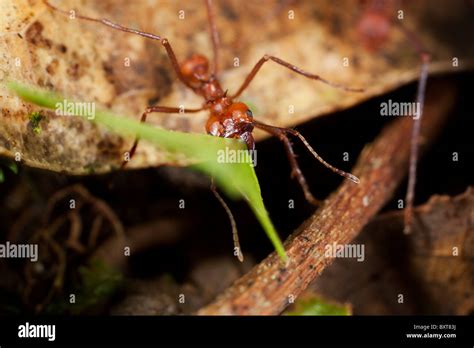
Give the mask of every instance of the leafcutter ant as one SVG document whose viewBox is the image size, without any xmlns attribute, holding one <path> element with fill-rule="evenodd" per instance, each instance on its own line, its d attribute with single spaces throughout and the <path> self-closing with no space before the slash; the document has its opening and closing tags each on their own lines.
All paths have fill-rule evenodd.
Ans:
<svg viewBox="0 0 474 348">
<path fill-rule="evenodd" d="M 219 38 L 212 6 L 212 0 L 205 0 L 213 50 L 212 65 L 207 58 L 199 54 L 194 54 L 179 64 L 169 40 L 161 36 L 122 26 L 107 19 L 98 19 L 76 14 L 75 18 L 87 21 L 96 22 L 120 31 L 138 35 L 158 42 L 164 47 L 178 79 L 187 87 L 204 99 L 203 105 L 198 108 L 187 109 L 165 106 L 150 106 L 142 113 L 141 122 L 145 122 L 149 113 L 195 113 L 205 110 L 210 114 L 205 126 L 207 133 L 214 136 L 239 139 L 244 142 L 249 150 L 254 150 L 255 144 L 253 133 L 254 128 L 259 128 L 278 138 L 284 144 L 292 170 L 292 176 L 296 177 L 307 201 L 315 205 L 319 201 L 313 196 L 302 172 L 297 162 L 293 148 L 288 136 L 294 136 L 301 140 L 314 157 L 330 170 L 358 184 L 360 180 L 355 176 L 336 168 L 328 163 L 316 152 L 299 132 L 293 129 L 278 127 L 262 123 L 255 119 L 249 107 L 237 99 L 252 81 L 265 63 L 271 61 L 300 75 L 349 92 L 361 92 L 363 89 L 350 88 L 330 81 L 320 76 L 308 72 L 275 56 L 265 54 L 256 64 L 235 93 L 229 95 L 221 86 L 219 82 Z M 231 220 L 235 247 L 239 252 L 237 256 L 242 260 L 235 223 L 229 208 L 220 196 L 212 182 L 211 189 L 224 207 Z M 68 12 L 53 5 L 46 0 L 42 0 L 51 9 L 69 16 Z M 135 152 L 138 144 L 137 138 L 129 152 L 130 159 Z M 126 165 L 127 161 L 123 161 L 122 167 Z"/>
</svg>

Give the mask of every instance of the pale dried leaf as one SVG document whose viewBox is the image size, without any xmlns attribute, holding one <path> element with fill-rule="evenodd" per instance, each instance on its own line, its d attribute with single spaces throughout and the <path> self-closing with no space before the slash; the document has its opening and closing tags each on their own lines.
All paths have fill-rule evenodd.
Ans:
<svg viewBox="0 0 474 348">
<path fill-rule="evenodd" d="M 231 91 L 235 91 L 258 59 L 265 53 L 276 55 L 309 71 L 317 73 L 332 81 L 355 87 L 366 87 L 365 93 L 347 93 L 295 75 L 271 62 L 266 65 L 242 97 L 253 109 L 256 117 L 265 122 L 281 126 L 293 126 L 317 116 L 350 106 L 416 79 L 419 67 L 418 58 L 404 37 L 395 30 L 380 52 L 370 52 L 364 49 L 354 28 L 361 14 L 361 5 L 352 1 L 252 1 L 245 4 L 236 0 L 216 1 L 217 22 L 223 47 L 220 62 L 223 69 L 222 84 Z M 184 105 L 188 107 L 200 106 L 203 101 L 177 82 L 163 49 L 158 43 L 107 28 L 97 24 L 74 20 L 48 10 L 40 0 L 0 0 L 0 81 L 19 80 L 57 91 L 65 96 L 84 101 L 94 101 L 98 107 L 109 108 L 120 114 L 138 118 L 149 103 L 171 106 Z M 118 136 L 108 133 L 85 121 L 70 117 L 59 117 L 50 112 L 40 124 L 40 135 L 33 132 L 28 116 L 34 109 L 0 87 L 0 151 L 11 156 L 18 152 L 27 165 L 75 174 L 109 171 L 120 164 L 124 152 L 129 149 L 132 139 L 124 140 Z M 63 9 L 76 9 L 78 13 L 107 18 L 128 26 L 139 28 L 167 37 L 181 60 L 195 51 L 210 56 L 211 49 L 208 36 L 205 7 L 201 1 L 88 1 L 67 0 L 54 2 Z M 455 71 L 469 68 L 473 54 L 463 35 L 472 29 L 465 2 L 454 3 L 447 8 L 438 1 L 421 1 L 404 7 L 406 25 L 418 32 L 433 55 L 432 72 Z M 190 132 L 204 132 L 205 113 L 191 115 L 151 115 L 150 122 L 166 128 Z M 143 167 L 164 164 L 184 164 L 171 162 L 165 153 L 148 144 L 142 143 L 129 167 Z M 453 56 L 460 58 L 460 67 L 452 67 Z M 292 21 L 287 17 L 290 9 L 296 15 Z M 351 64 L 344 68 L 342 61 L 345 56 Z M 180 10 L 184 11 L 185 19 L 179 19 Z M 294 105 L 294 113 L 289 112 L 290 105 Z M 234 67 L 236 57 L 241 65 Z M 15 66 L 18 57 L 22 66 Z M 123 63 L 130 58 L 130 67 Z"/>
</svg>

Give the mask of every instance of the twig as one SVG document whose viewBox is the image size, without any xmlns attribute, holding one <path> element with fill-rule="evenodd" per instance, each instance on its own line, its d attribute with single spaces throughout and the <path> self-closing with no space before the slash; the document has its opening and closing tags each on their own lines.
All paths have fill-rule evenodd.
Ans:
<svg viewBox="0 0 474 348">
<path fill-rule="evenodd" d="M 176 218 L 168 219 L 161 218 L 151 222 L 142 224 L 128 228 L 126 233 L 127 239 L 118 238 L 115 236 L 109 238 L 103 242 L 101 244 L 90 257 L 91 260 L 98 259 L 110 266 L 119 270 L 125 270 L 128 264 L 128 258 L 124 254 L 124 246 L 129 247 L 133 254 L 138 254 L 143 251 L 158 245 L 170 245 L 176 243 L 183 238 L 187 230 L 192 230 L 191 220 L 182 219 L 177 221 Z"/>
<path fill-rule="evenodd" d="M 364 226 L 390 198 L 407 171 L 410 152 L 411 118 L 407 117 L 395 121 L 385 128 L 373 143 L 367 146 L 360 156 L 354 172 L 361 180 L 359 185 L 346 181 L 341 185 L 339 189 L 326 200 L 321 208 L 298 229 L 285 243 L 285 249 L 290 261 L 284 267 L 275 253 L 271 254 L 244 276 L 238 280 L 212 303 L 200 310 L 197 314 L 206 315 L 230 314 L 239 315 L 273 315 L 278 314 L 307 287 L 309 283 L 321 273 L 326 266 L 332 262 L 332 257 L 325 257 L 325 246 L 334 244 L 346 244 L 356 237 Z M 441 128 L 454 99 L 455 94 L 453 86 L 444 84 L 433 84 L 428 92 L 422 131 L 425 139 L 432 139 Z"/>
</svg>

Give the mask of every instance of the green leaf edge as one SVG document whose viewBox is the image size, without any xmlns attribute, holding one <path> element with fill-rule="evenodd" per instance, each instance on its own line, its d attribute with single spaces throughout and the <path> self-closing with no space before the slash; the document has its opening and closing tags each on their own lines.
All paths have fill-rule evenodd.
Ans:
<svg viewBox="0 0 474 348">
<path fill-rule="evenodd" d="M 107 111 L 97 110 L 92 121 L 102 125 L 111 130 L 124 136 L 137 136 L 142 140 L 148 141 L 169 152 L 183 154 L 196 163 L 192 167 L 214 178 L 218 187 L 224 191 L 230 198 L 235 199 L 242 197 L 247 201 L 274 247 L 281 260 L 286 263 L 287 257 L 283 245 L 264 205 L 258 180 L 254 169 L 250 163 L 217 163 L 217 151 L 228 147 L 235 150 L 245 150 L 245 144 L 237 140 L 217 137 L 201 134 L 172 131 L 154 127 L 136 121 L 128 117 L 119 116 Z M 8 82 L 6 86 L 24 100 L 45 108 L 52 109 L 56 108 L 57 103 L 61 103 L 66 99 L 56 94 L 17 82 Z M 88 119 L 86 114 L 78 115 Z"/>
</svg>

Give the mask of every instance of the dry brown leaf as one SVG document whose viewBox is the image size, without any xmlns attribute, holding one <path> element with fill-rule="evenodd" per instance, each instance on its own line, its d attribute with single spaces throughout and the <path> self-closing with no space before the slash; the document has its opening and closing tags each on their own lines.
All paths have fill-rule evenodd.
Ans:
<svg viewBox="0 0 474 348">
<path fill-rule="evenodd" d="M 330 80 L 350 86 L 367 88 L 364 93 L 347 93 L 295 75 L 271 62 L 266 65 L 241 99 L 249 103 L 260 120 L 280 126 L 292 126 L 317 116 L 348 107 L 413 80 L 418 76 L 418 57 L 402 35 L 395 30 L 379 53 L 364 50 L 354 28 L 361 15 L 361 5 L 352 1 L 305 1 L 273 0 L 242 2 L 235 0 L 216 1 L 217 23 L 223 47 L 220 62 L 223 69 L 222 80 L 224 87 L 234 92 L 258 59 L 265 53 L 276 55 L 309 71 L 320 74 Z M 148 104 L 200 106 L 203 101 L 177 82 L 162 47 L 157 43 L 92 23 L 69 19 L 47 9 L 40 0 L 0 0 L 0 81 L 19 80 L 54 90 L 68 97 L 83 101 L 95 101 L 98 107 L 110 108 L 118 113 L 138 118 Z M 70 117 L 59 117 L 47 112 L 47 118 L 40 122 L 40 135 L 33 132 L 28 115 L 34 110 L 0 86 L 0 153 L 11 155 L 18 153 L 27 165 L 75 174 L 109 171 L 121 163 L 123 153 L 129 149 L 132 139 L 124 140 L 85 121 Z M 107 18 L 128 26 L 139 28 L 167 37 L 181 60 L 195 51 L 209 56 L 210 44 L 208 37 L 205 6 L 199 1 L 110 1 L 90 1 L 66 0 L 53 2 L 67 10 L 73 8 L 82 14 Z M 416 31 L 433 54 L 432 72 L 453 71 L 470 68 L 474 48 L 465 44 L 464 34 L 472 30 L 465 1 L 439 7 L 440 1 L 419 1 L 404 8 L 406 25 Z M 204 132 L 205 113 L 193 115 L 151 115 L 150 122 L 167 128 L 191 132 Z M 144 167 L 169 163 L 168 155 L 143 142 L 129 167 Z M 460 67 L 452 67 L 452 57 L 460 58 Z M 342 61 L 345 56 L 351 64 L 344 68 Z M 294 12 L 294 20 L 287 18 L 290 10 Z M 235 58 L 239 59 L 240 67 L 234 67 Z M 125 59 L 130 59 L 130 67 L 124 66 Z M 294 105 L 294 113 L 289 112 L 290 105 Z M 178 18 L 184 12 L 185 19 Z"/>
<path fill-rule="evenodd" d="M 365 245 L 365 258 L 363 262 L 358 262 L 354 259 L 337 259 L 310 287 L 315 291 L 340 301 L 347 301 L 353 304 L 355 314 L 426 314 L 465 315 L 472 314 L 474 310 L 474 252 L 474 190 L 470 187 L 465 193 L 455 197 L 441 196 L 434 196 L 425 204 L 416 209 L 417 217 L 413 233 L 408 236 L 402 235 L 403 217 L 402 212 L 392 212 L 381 215 L 367 226 L 361 236 L 351 243 Z M 399 303 L 399 295 L 403 295 L 403 303 Z"/>
</svg>

